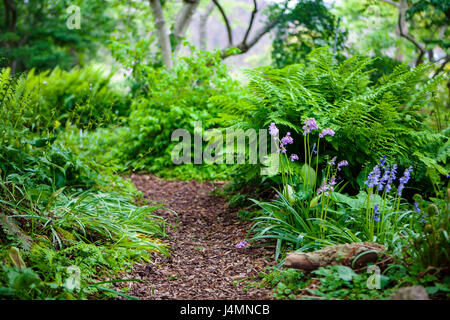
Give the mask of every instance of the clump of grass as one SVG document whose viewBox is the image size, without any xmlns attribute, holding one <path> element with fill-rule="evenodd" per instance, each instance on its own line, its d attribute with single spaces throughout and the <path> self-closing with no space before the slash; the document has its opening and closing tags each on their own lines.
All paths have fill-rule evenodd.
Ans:
<svg viewBox="0 0 450 320">
<path fill-rule="evenodd" d="M 19 219 L 29 226 L 32 233 L 46 236 L 56 248 L 63 248 L 65 243 L 71 243 L 75 240 L 99 244 L 107 244 L 112 246 L 154 250 L 168 254 L 167 248 L 153 238 L 166 236 L 164 229 L 165 225 L 164 219 L 152 213 L 161 205 L 139 207 L 128 198 L 118 193 L 112 193 L 94 192 L 89 190 L 70 194 L 65 194 L 61 188 L 51 195 L 49 201 L 44 205 L 30 202 L 25 206 L 20 205 L 23 198 L 31 198 L 22 192 L 15 195 L 10 192 L 11 201 L 0 200 L 1 205 L 9 207 L 10 214 L 8 219 Z M 1 185 L 7 189 L 6 184 Z"/>
<path fill-rule="evenodd" d="M 70 125 L 64 128 L 59 124 L 52 127 L 52 119 L 42 120 L 39 100 L 33 95 L 39 95 L 39 91 L 27 90 L 27 80 L 24 76 L 10 77 L 9 70 L 0 70 L 0 261 L 10 261 L 0 265 L 0 296 L 21 299 L 82 299 L 100 290 L 109 295 L 116 294 L 114 290 L 105 287 L 119 280 L 98 281 L 120 272 L 124 266 L 150 258 L 150 251 L 169 255 L 168 247 L 161 240 L 165 235 L 165 221 L 154 212 L 162 206 L 152 204 L 138 207 L 135 197 L 139 193 L 129 182 L 112 174 L 113 170 L 95 161 L 95 157 L 80 153 L 63 133 Z M 72 265 L 80 267 L 83 275 L 83 287 L 76 292 L 65 286 L 66 269 Z M 20 264 L 9 255 L 14 252 L 13 257 L 23 257 Z M 67 119 L 76 119 L 71 116 Z"/>
</svg>

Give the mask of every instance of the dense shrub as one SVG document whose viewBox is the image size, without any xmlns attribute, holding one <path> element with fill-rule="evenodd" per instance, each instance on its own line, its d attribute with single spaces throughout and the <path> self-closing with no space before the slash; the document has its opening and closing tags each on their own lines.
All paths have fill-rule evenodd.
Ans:
<svg viewBox="0 0 450 320">
<path fill-rule="evenodd" d="M 215 124 L 209 120 L 217 116 L 218 110 L 213 104 L 209 103 L 209 98 L 215 95 L 228 95 L 235 91 L 238 84 L 229 77 L 226 67 L 221 63 L 220 52 L 211 53 L 196 51 L 191 56 L 178 59 L 173 69 L 169 71 L 141 63 L 134 65 L 133 77 L 140 85 L 132 104 L 130 115 L 126 124 L 127 128 L 117 147 L 119 157 L 126 161 L 133 160 L 132 167 L 149 169 L 153 171 L 172 166 L 171 149 L 176 142 L 171 142 L 171 133 L 177 129 L 185 129 L 193 133 L 194 122 L 201 121 L 204 128 L 209 128 Z"/>
<path fill-rule="evenodd" d="M 14 78 L 21 78 L 21 83 L 16 94 L 27 98 L 29 107 L 19 111 L 35 120 L 33 123 L 29 121 L 23 123 L 33 130 L 56 128 L 67 123 L 73 123 L 82 128 L 93 128 L 114 122 L 117 117 L 128 115 L 129 102 L 126 100 L 127 92 L 112 84 L 111 79 L 114 73 L 107 74 L 99 68 L 92 66 L 81 68 L 76 67 L 69 71 L 65 71 L 58 68 L 36 74 L 34 68 L 24 76 L 18 76 Z M 21 100 L 10 100 L 12 110 L 19 110 L 17 105 Z M 5 80 L 9 75 L 9 69 L 4 69 L 2 76 Z"/>
<path fill-rule="evenodd" d="M 165 236 L 163 219 L 152 213 L 161 206 L 151 205 L 140 207 L 135 204 L 136 189 L 130 187 L 130 183 L 118 177 L 112 176 L 109 171 L 95 162 L 93 158 L 83 158 L 65 144 L 61 128 L 55 129 L 44 116 L 46 109 L 52 117 L 57 111 L 47 104 L 44 110 L 39 109 L 40 96 L 37 89 L 28 90 L 29 80 L 23 76 L 11 78 L 8 70 L 0 70 L 0 261 L 10 261 L 0 267 L 0 297 L 27 299 L 56 298 L 82 298 L 99 290 L 92 282 L 97 277 L 119 271 L 120 267 L 130 262 L 149 258 L 150 251 L 168 254 L 166 246 L 156 239 Z M 83 271 L 84 287 L 76 292 L 66 289 L 62 278 L 69 265 L 79 266 Z M 43 251 L 47 260 L 40 260 Z M 85 119 L 90 123 L 93 119 Z"/>
<path fill-rule="evenodd" d="M 246 130 L 267 128 L 272 121 L 280 127 L 280 136 L 289 131 L 297 142 L 289 147 L 289 151 L 300 155 L 305 149 L 301 138 L 303 121 L 308 118 L 318 119 L 319 126 L 332 128 L 336 134 L 332 140 L 320 144 L 321 157 L 318 162 L 323 168 L 325 157 L 345 159 L 351 164 L 341 172 L 355 192 L 357 190 L 367 172 L 367 163 L 375 163 L 379 158 L 386 156 L 402 167 L 414 166 L 414 178 L 419 189 L 432 190 L 429 177 L 437 184 L 448 172 L 449 166 L 447 159 L 449 155 L 449 130 L 438 132 L 426 123 L 427 114 L 422 111 L 431 98 L 431 90 L 440 79 L 426 80 L 428 67 L 424 64 L 412 70 L 406 65 L 397 66 L 392 73 L 384 76 L 375 84 L 370 83 L 370 71 L 364 71 L 372 61 L 354 56 L 339 64 L 335 62 L 327 48 L 321 48 L 310 53 L 307 64 L 292 65 L 281 69 L 259 68 L 249 72 L 250 83 L 239 99 L 232 99 L 228 96 L 222 97 L 214 97 L 212 101 L 223 108 L 222 120 L 223 125 Z M 240 178 L 248 180 L 258 177 L 259 167 L 254 165 L 243 168 Z"/>
</svg>

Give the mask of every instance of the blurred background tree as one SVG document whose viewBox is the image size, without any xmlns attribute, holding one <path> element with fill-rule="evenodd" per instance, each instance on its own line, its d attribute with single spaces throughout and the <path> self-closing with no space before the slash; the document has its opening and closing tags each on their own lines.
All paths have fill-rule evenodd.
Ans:
<svg viewBox="0 0 450 320">
<path fill-rule="evenodd" d="M 111 3 L 106 1 L 98 1 L 78 0 L 74 1 L 64 0 L 59 1 L 49 0 L 3 0 L 0 10 L 0 56 L 6 57 L 2 65 L 11 67 L 13 73 L 33 68 L 40 70 L 51 69 L 57 66 L 66 70 L 75 65 L 84 65 L 107 40 L 116 23 L 110 14 Z M 81 28 L 69 30 L 66 23 L 72 13 L 67 10 L 72 4 L 81 7 Z"/>
<path fill-rule="evenodd" d="M 345 29 L 339 27 L 340 21 L 321 0 L 302 0 L 298 1 L 286 1 L 283 3 L 277 3 L 270 6 L 269 13 L 269 20 L 281 19 L 275 28 L 275 34 L 273 42 L 272 56 L 273 62 L 276 67 L 281 67 L 295 63 L 303 62 L 307 55 L 315 48 L 327 46 L 333 48 L 333 52 L 342 51 L 347 33 Z"/>
<path fill-rule="evenodd" d="M 278 67 L 304 61 L 305 56 L 313 49 L 322 46 L 328 46 L 333 49 L 337 58 L 358 54 L 380 58 L 372 65 L 375 69 L 371 80 L 377 80 L 382 74 L 391 72 L 399 63 L 407 63 L 412 66 L 425 62 L 435 63 L 434 75 L 447 71 L 449 59 L 449 36 L 448 28 L 450 0 L 245 0 L 235 1 L 213 0 L 142 0 L 136 1 L 114 0 L 106 1 L 70 0 L 1 0 L 0 5 L 0 54 L 4 59 L 1 66 L 11 66 L 13 73 L 34 68 L 41 70 L 55 68 L 69 69 L 76 65 L 82 66 L 92 61 L 111 62 L 115 55 L 110 51 L 113 47 L 111 40 L 128 45 L 133 51 L 140 50 L 139 57 L 144 57 L 156 67 L 165 65 L 170 67 L 171 59 L 183 52 L 183 39 L 209 51 L 219 47 L 222 51 L 222 56 L 231 66 L 235 60 L 241 66 L 252 59 L 260 64 L 271 64 Z M 81 8 L 81 28 L 69 30 L 66 24 L 71 14 L 67 10 L 72 4 Z M 153 19 L 155 14 L 159 15 L 159 19 Z M 130 53 L 130 60 L 136 62 Z"/>
</svg>

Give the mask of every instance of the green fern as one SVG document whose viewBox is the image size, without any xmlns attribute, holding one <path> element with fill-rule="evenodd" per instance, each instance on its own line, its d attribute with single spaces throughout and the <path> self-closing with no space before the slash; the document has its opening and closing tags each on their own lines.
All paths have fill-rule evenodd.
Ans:
<svg viewBox="0 0 450 320">
<path fill-rule="evenodd" d="M 448 164 L 442 163 L 442 156 L 434 163 L 424 159 L 433 159 L 438 149 L 448 141 L 449 134 L 437 133 L 425 123 L 426 113 L 422 111 L 430 100 L 433 91 L 439 79 L 427 80 L 430 65 L 423 64 L 411 70 L 406 64 L 396 67 L 392 73 L 384 76 L 376 83 L 371 83 L 369 69 L 374 60 L 357 56 L 352 57 L 338 65 L 334 60 L 328 48 L 320 48 L 309 54 L 307 64 L 290 65 L 282 69 L 258 68 L 248 72 L 249 84 L 240 98 L 214 97 L 209 101 L 223 109 L 217 120 L 224 128 L 251 128 L 260 129 L 267 128 L 271 122 L 275 122 L 282 130 L 281 135 L 288 131 L 297 135 L 293 137 L 296 143 L 287 151 L 300 154 L 304 151 L 301 126 L 306 118 L 314 117 L 321 128 L 331 127 L 336 133 L 335 137 L 320 145 L 322 154 L 348 160 L 351 166 L 344 171 L 345 178 L 352 182 L 352 186 L 357 190 L 356 179 L 363 167 L 385 155 L 402 166 L 413 165 L 416 169 L 415 180 L 419 179 L 423 185 L 427 185 L 426 170 L 431 167 L 437 170 L 441 175 L 449 171 Z"/>
</svg>

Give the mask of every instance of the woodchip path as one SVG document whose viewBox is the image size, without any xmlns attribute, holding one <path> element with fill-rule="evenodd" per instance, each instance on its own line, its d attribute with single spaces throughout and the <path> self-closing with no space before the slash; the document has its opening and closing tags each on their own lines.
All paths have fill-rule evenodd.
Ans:
<svg viewBox="0 0 450 320">
<path fill-rule="evenodd" d="M 152 264 L 137 264 L 130 276 L 144 281 L 129 283 L 130 289 L 128 293 L 141 299 L 172 299 L 195 300 L 211 299 L 234 300 L 273 299 L 271 290 L 249 286 L 248 280 L 255 279 L 266 266 L 273 265 L 273 251 L 263 247 L 236 248 L 237 244 L 246 238 L 251 223 L 238 219 L 236 210 L 229 207 L 225 199 L 210 194 L 216 187 L 210 183 L 202 183 L 195 181 L 162 180 L 154 176 L 134 174 L 130 177 L 138 189 L 143 192 L 145 198 L 160 203 L 177 212 L 179 221 L 176 228 L 168 228 L 169 237 L 168 242 L 171 247 L 172 256 L 168 258 L 161 255 L 156 256 Z M 168 210 L 158 210 L 158 214 L 164 217 L 169 224 L 175 224 L 177 216 Z"/>
</svg>

